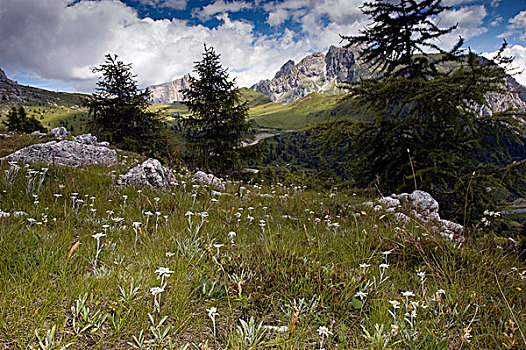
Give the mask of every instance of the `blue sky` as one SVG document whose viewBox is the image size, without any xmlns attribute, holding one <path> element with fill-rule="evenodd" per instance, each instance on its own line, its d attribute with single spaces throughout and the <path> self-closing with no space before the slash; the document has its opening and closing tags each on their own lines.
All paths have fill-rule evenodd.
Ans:
<svg viewBox="0 0 526 350">
<path fill-rule="evenodd" d="M 249 86 L 262 79 L 271 78 L 281 65 L 290 59 L 297 61 L 315 51 L 326 51 L 330 45 L 340 45 L 339 34 L 356 35 L 368 22 L 358 7 L 366 0 L 95 0 L 0 0 L 0 66 L 10 77 L 20 83 L 54 90 L 92 92 L 97 79 L 90 70 L 101 63 L 106 53 L 116 53 L 123 61 L 132 63 L 139 83 L 143 87 L 172 80 L 190 72 L 195 61 L 200 59 L 204 42 L 213 46 L 222 56 L 223 66 L 228 67 L 240 86 Z M 460 35 L 466 39 L 466 45 L 476 52 L 488 55 L 498 49 L 505 38 L 509 44 L 507 54 L 515 56 L 516 67 L 526 68 L 526 0 L 444 0 L 444 4 L 454 7 L 435 20 L 440 26 L 447 27 L 458 23 L 458 30 L 442 40 L 441 45 L 447 47 L 453 44 Z M 516 77 L 521 83 L 526 84 L 526 73 Z"/>
</svg>

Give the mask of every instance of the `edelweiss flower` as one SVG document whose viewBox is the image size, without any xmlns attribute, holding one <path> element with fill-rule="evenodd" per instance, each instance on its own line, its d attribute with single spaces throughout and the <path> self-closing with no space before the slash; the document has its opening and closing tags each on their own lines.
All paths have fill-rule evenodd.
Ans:
<svg viewBox="0 0 526 350">
<path fill-rule="evenodd" d="M 167 278 L 171 276 L 174 272 L 175 271 L 169 270 L 170 269 L 164 267 L 160 267 L 154 272 L 159 275 L 158 276 L 157 279 L 158 279 L 162 277 L 167 277 Z"/>
</svg>

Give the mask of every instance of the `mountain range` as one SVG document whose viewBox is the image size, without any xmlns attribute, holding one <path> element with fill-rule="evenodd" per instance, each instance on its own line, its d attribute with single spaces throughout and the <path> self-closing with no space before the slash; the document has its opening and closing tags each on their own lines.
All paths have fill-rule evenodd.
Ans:
<svg viewBox="0 0 526 350">
<path fill-rule="evenodd" d="M 297 63 L 291 60 L 287 61 L 275 74 L 273 78 L 261 80 L 249 89 L 267 96 L 272 102 L 284 105 L 299 101 L 310 94 L 315 93 L 325 96 L 342 95 L 346 91 L 339 86 L 344 82 L 355 82 L 364 77 L 370 76 L 371 72 L 359 58 L 357 49 L 331 46 L 326 53 L 316 52 L 305 57 Z M 487 97 L 493 111 L 501 111 L 510 106 L 526 112 L 526 88 L 517 82 L 512 76 L 507 76 L 505 84 L 505 88 L 510 91 L 516 91 L 507 96 L 494 94 Z M 188 74 L 182 78 L 166 83 L 148 87 L 152 94 L 151 103 L 170 103 L 182 101 L 181 90 L 188 87 Z M 490 114 L 490 108 L 482 107 L 482 114 Z"/>
<path fill-rule="evenodd" d="M 7 77 L 4 71 L 0 68 L 0 106 L 8 106 L 22 104 L 38 104 L 75 105 L 81 103 L 82 94 L 55 92 L 29 86 L 21 85 Z"/>
</svg>

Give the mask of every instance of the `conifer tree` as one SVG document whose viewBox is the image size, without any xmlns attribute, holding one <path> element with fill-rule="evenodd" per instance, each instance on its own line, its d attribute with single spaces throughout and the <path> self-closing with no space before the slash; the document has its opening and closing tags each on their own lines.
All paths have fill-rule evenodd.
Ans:
<svg viewBox="0 0 526 350">
<path fill-rule="evenodd" d="M 8 131 L 16 131 L 20 132 L 29 133 L 36 131 L 44 132 L 46 129 L 40 121 L 33 117 L 28 117 L 23 106 L 17 107 L 12 107 L 8 113 L 5 121 L 1 122 L 6 126 Z"/>
<path fill-rule="evenodd" d="M 93 73 L 103 73 L 97 84 L 97 91 L 85 104 L 89 109 L 89 113 L 93 118 L 92 130 L 101 140 L 105 140 L 121 148 L 150 155 L 163 154 L 166 150 L 167 138 L 162 125 L 160 114 L 148 110 L 150 93 L 147 89 L 143 91 L 139 89 L 131 71 L 131 64 L 125 64 L 115 55 L 107 54 L 105 63 L 93 69 Z"/>
<path fill-rule="evenodd" d="M 188 148 L 191 156 L 198 166 L 208 170 L 227 172 L 238 170 L 241 164 L 243 152 L 240 147 L 240 142 L 248 130 L 248 105 L 246 101 L 242 101 L 241 95 L 235 84 L 235 79 L 230 80 L 227 69 L 223 68 L 220 62 L 220 55 L 216 53 L 212 47 L 207 47 L 205 43 L 202 61 L 195 62 L 194 71 L 199 77 L 190 77 L 190 88 L 183 90 L 184 104 L 189 108 L 190 116 L 184 121 L 187 129 L 186 136 Z"/>
<path fill-rule="evenodd" d="M 505 44 L 494 60 L 485 59 L 468 50 L 462 50 L 462 39 L 448 52 L 435 44 L 440 37 L 455 28 L 438 28 L 434 23 L 434 16 L 448 9 L 441 5 L 441 0 L 411 0 L 381 1 L 365 3 L 362 10 L 373 22 L 357 36 L 343 36 L 349 45 L 358 45 L 362 50 L 362 57 L 374 70 L 373 77 L 349 86 L 351 98 L 357 108 L 366 108 L 374 118 L 374 122 L 340 123 L 325 126 L 325 140 L 332 142 L 349 142 L 352 155 L 346 168 L 360 185 L 368 185 L 374 182 L 385 192 L 408 191 L 417 188 L 431 192 L 440 202 L 442 211 L 450 218 L 467 221 L 481 216 L 485 208 L 496 205 L 510 187 L 516 186 L 525 162 L 512 162 L 506 150 L 506 141 L 520 142 L 518 136 L 524 133 L 518 111 L 510 110 L 481 116 L 481 106 L 489 106 L 487 99 L 489 93 L 508 93 L 502 87 L 507 71 L 503 67 L 511 61 L 502 55 Z"/>
</svg>

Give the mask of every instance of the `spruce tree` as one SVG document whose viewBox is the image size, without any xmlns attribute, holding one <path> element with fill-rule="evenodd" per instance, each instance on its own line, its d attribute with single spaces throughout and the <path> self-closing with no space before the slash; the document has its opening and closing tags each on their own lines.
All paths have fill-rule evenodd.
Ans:
<svg viewBox="0 0 526 350">
<path fill-rule="evenodd" d="M 20 132 L 29 133 L 36 131 L 44 132 L 46 129 L 39 120 L 34 117 L 28 117 L 23 106 L 17 107 L 12 107 L 8 113 L 5 121 L 1 122 L 6 126 L 8 131 L 16 131 Z"/>
<path fill-rule="evenodd" d="M 185 121 L 187 146 L 191 157 L 199 166 L 207 170 L 223 172 L 230 172 L 238 170 L 241 165 L 243 151 L 239 146 L 249 127 L 247 122 L 248 112 L 248 105 L 246 101 L 242 101 L 241 95 L 235 84 L 235 79 L 230 80 L 227 69 L 223 68 L 220 62 L 220 55 L 215 52 L 213 48 L 205 46 L 201 61 L 195 62 L 194 71 L 199 77 L 190 77 L 189 88 L 183 91 L 184 104 L 188 107 L 190 114 Z"/>
<path fill-rule="evenodd" d="M 131 69 L 131 64 L 125 64 L 115 55 L 107 54 L 105 63 L 93 69 L 93 73 L 103 73 L 97 84 L 97 90 L 85 104 L 89 109 L 89 115 L 93 118 L 92 131 L 102 140 L 108 141 L 121 148 L 151 155 L 163 155 L 166 151 L 167 138 L 159 114 L 148 110 L 150 93 L 148 90 L 140 90 Z"/>
<path fill-rule="evenodd" d="M 482 58 L 469 50 L 462 50 L 462 38 L 450 51 L 443 50 L 435 44 L 440 37 L 455 28 L 439 28 L 433 23 L 434 16 L 448 9 L 441 5 L 441 0 L 400 0 L 365 3 L 362 10 L 373 22 L 357 36 L 343 36 L 349 45 L 358 45 L 362 50 L 362 58 L 374 69 L 373 77 L 347 86 L 350 90 L 349 96 L 357 108 L 365 108 L 374 118 L 374 122 L 336 123 L 325 126 L 325 141 L 349 143 L 352 154 L 347 165 L 348 171 L 361 186 L 375 183 L 383 191 L 390 193 L 420 189 L 428 191 L 440 201 L 442 211 L 450 218 L 466 222 L 480 217 L 485 209 L 503 199 L 511 186 L 519 191 L 520 178 L 524 179 L 524 161 L 512 162 L 507 151 L 506 142 L 520 142 L 519 137 L 525 132 L 521 125 L 518 111 L 509 110 L 482 116 L 481 106 L 489 107 L 487 96 L 491 93 L 508 94 L 502 87 L 507 73 L 503 67 L 510 62 L 501 52 L 492 60 Z"/>
</svg>

